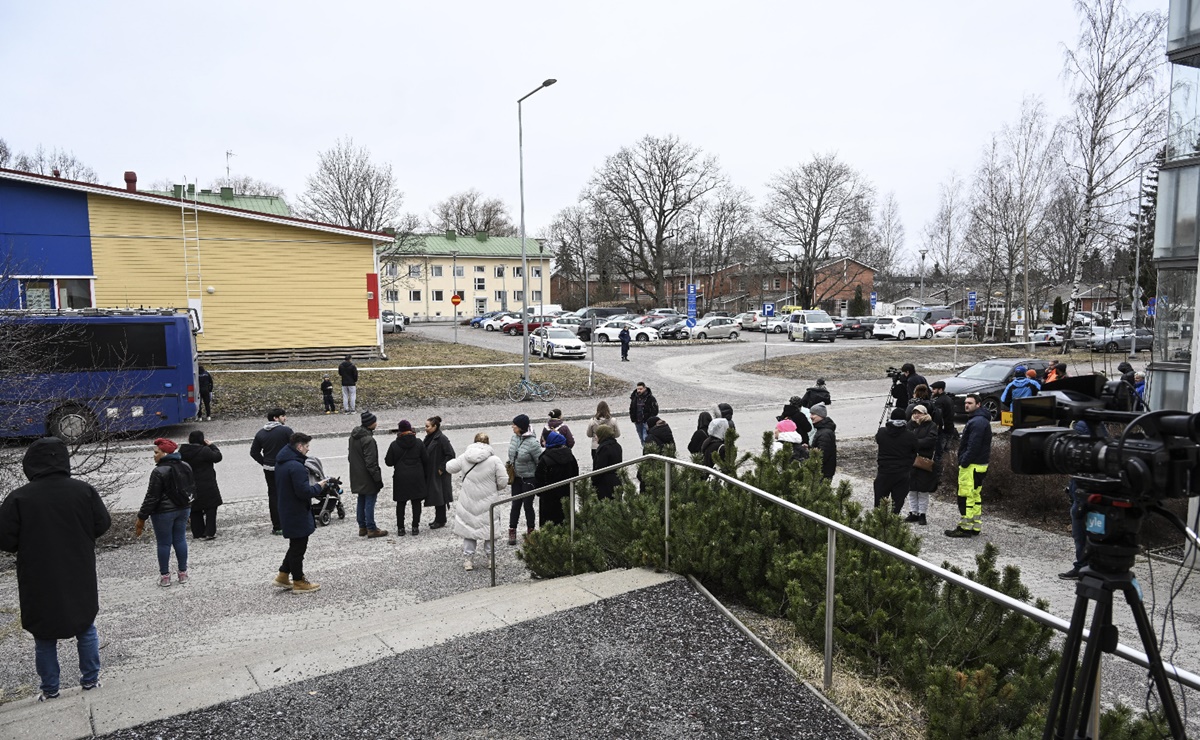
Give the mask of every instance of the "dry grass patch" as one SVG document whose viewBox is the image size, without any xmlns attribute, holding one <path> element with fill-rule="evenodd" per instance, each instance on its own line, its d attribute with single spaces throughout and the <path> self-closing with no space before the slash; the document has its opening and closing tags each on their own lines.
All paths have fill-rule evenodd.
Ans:
<svg viewBox="0 0 1200 740">
<path fill-rule="evenodd" d="M 462 406 L 507 401 L 507 390 L 521 378 L 521 368 L 462 368 L 458 366 L 481 364 L 521 363 L 521 355 L 467 345 L 443 342 L 412 334 L 404 333 L 385 337 L 385 347 L 390 359 L 356 362 L 360 372 L 358 388 L 359 404 L 364 408 L 382 408 L 418 405 Z M 320 413 L 323 409 L 320 385 L 324 374 L 329 374 L 335 386 L 335 398 L 340 407 L 340 386 L 335 367 L 328 363 L 293 363 L 286 365 L 239 366 L 235 369 L 262 369 L 268 372 L 252 373 L 224 372 L 234 368 L 207 367 L 214 377 L 214 401 L 223 417 L 259 417 L 275 405 L 296 413 Z M 586 364 L 572 366 L 561 363 L 545 364 L 533 361 L 529 372 L 533 381 L 551 381 L 561 397 L 582 396 L 588 394 L 588 370 Z M 610 376 L 598 374 L 593 377 L 593 394 L 601 397 L 622 391 L 626 384 Z M 438 366 L 431 370 L 362 372 L 370 367 L 409 367 Z M 272 372 L 283 369 L 304 369 L 312 372 Z"/>
</svg>

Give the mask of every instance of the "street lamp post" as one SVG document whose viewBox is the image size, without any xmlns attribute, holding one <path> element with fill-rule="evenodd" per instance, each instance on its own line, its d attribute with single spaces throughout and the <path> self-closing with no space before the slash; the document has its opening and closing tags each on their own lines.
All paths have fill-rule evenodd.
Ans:
<svg viewBox="0 0 1200 740">
<path fill-rule="evenodd" d="M 556 83 L 557 79 L 551 78 L 545 80 L 541 85 L 522 97 L 518 99 L 518 122 L 520 217 L 522 269 L 522 288 L 523 318 L 522 324 L 523 377 L 527 382 L 529 378 L 529 361 L 527 307 L 528 291 L 525 208 L 523 165 L 523 139 L 522 102 L 540 90 Z"/>
<path fill-rule="evenodd" d="M 546 304 L 546 295 L 544 289 L 544 244 L 539 241 L 539 305 L 541 309 L 539 313 L 545 315 L 544 307 Z"/>
<path fill-rule="evenodd" d="M 926 249 L 920 249 L 919 252 L 921 260 L 920 291 L 920 302 L 923 308 L 925 304 L 924 295 L 924 282 L 925 262 L 927 251 Z"/>
<path fill-rule="evenodd" d="M 457 272 L 456 263 L 458 250 L 451 250 L 452 260 L 452 298 L 457 296 Z M 457 344 L 457 333 L 459 320 L 458 317 L 458 307 L 452 301 L 452 311 L 454 326 L 454 343 Z"/>
</svg>

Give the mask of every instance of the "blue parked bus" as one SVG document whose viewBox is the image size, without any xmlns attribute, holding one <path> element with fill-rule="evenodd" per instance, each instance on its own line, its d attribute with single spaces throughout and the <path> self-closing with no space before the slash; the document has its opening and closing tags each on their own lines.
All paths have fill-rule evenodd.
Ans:
<svg viewBox="0 0 1200 740">
<path fill-rule="evenodd" d="M 57 312 L 0 311 L 0 438 L 57 436 L 72 444 L 104 434 L 150 430 L 177 424 L 197 415 L 197 354 L 191 315 L 168 310 L 131 310 L 89 309 Z"/>
</svg>

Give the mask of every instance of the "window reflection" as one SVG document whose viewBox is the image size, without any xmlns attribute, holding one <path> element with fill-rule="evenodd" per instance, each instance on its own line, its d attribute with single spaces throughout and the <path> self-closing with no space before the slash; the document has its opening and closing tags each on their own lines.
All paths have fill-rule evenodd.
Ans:
<svg viewBox="0 0 1200 740">
<path fill-rule="evenodd" d="M 1172 65 L 1172 81 L 1168 127 L 1167 157 L 1168 161 L 1200 155 L 1200 68 Z"/>
<path fill-rule="evenodd" d="M 1160 269 L 1158 275 L 1155 315 L 1155 359 L 1172 362 L 1190 362 L 1195 313 L 1196 269 Z"/>
</svg>

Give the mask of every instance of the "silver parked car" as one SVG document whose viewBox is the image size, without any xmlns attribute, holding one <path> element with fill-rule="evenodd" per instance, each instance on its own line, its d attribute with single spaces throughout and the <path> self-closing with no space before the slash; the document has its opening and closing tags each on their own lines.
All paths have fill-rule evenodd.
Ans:
<svg viewBox="0 0 1200 740">
<path fill-rule="evenodd" d="M 738 326 L 733 318 L 715 316 L 698 320 L 696 326 L 686 330 L 687 338 L 702 339 L 711 339 L 720 338 L 737 339 L 739 335 Z"/>
<path fill-rule="evenodd" d="M 1131 329 L 1112 329 L 1103 333 L 1093 334 L 1086 344 L 1087 348 L 1093 351 L 1116 352 L 1130 352 L 1134 342 L 1135 331 Z M 1140 327 L 1136 332 L 1136 350 L 1141 351 L 1152 351 L 1154 337 L 1151 331 Z"/>
</svg>

